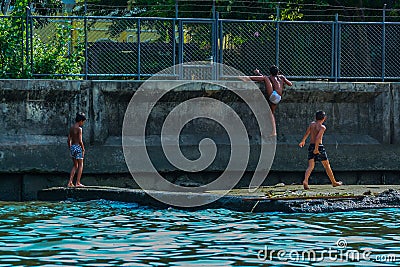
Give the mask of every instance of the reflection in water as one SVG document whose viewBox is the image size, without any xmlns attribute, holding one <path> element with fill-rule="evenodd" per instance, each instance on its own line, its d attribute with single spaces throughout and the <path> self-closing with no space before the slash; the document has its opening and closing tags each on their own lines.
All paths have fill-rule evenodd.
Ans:
<svg viewBox="0 0 400 267">
<path fill-rule="evenodd" d="M 26 202 L 22 203 L 0 202 L 0 266 L 52 266 L 56 265 L 69 266 L 283 266 L 389 266 L 400 265 L 400 242 L 399 209 L 366 210 L 354 212 L 309 214 L 303 213 L 292 214 L 278 213 L 240 213 L 221 209 L 190 212 L 171 209 L 165 210 L 157 210 L 139 207 L 135 204 L 106 201 L 91 201 L 82 203 L 72 202 Z M 349 252 L 354 256 L 358 253 L 359 258 L 348 258 Z M 314 253 L 315 257 L 305 257 Z"/>
</svg>

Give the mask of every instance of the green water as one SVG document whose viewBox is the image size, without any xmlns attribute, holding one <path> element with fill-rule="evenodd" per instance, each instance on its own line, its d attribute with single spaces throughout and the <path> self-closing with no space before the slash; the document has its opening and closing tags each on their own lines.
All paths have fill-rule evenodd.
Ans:
<svg viewBox="0 0 400 267">
<path fill-rule="evenodd" d="M 391 266 L 400 265 L 400 209 L 367 210 L 354 212 L 309 214 L 303 213 L 292 214 L 278 213 L 241 213 L 221 209 L 190 212 L 171 209 L 161 210 L 139 207 L 133 204 L 105 201 L 92 201 L 83 203 L 73 202 L 50 203 L 46 202 L 0 202 L 0 266 Z"/>
</svg>

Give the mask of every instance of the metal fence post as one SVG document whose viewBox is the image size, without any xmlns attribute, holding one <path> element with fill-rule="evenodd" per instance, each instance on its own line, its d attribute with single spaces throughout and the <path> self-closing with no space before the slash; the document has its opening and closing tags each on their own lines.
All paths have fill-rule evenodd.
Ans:
<svg viewBox="0 0 400 267">
<path fill-rule="evenodd" d="M 336 60 L 336 24 L 337 23 L 333 22 L 331 28 L 332 31 L 331 36 L 331 63 L 330 74 L 331 78 L 335 78 L 336 76 L 335 68 Z"/>
<path fill-rule="evenodd" d="M 218 61 L 217 60 L 217 49 L 218 43 L 217 30 L 218 14 L 215 14 L 215 9 L 213 9 L 213 13 L 214 13 L 213 17 L 212 28 L 212 57 L 211 61 L 214 62 Z"/>
<path fill-rule="evenodd" d="M 214 19 L 212 25 L 212 57 L 211 62 L 212 72 L 212 76 L 213 80 L 216 80 L 219 75 L 218 74 L 218 67 L 213 63 L 216 62 L 218 63 L 218 20 L 219 14 L 215 12 L 215 6 L 213 9 L 214 15 Z"/>
<path fill-rule="evenodd" d="M 342 24 L 338 19 L 338 23 L 337 40 L 338 44 L 337 59 L 337 75 L 338 81 L 341 77 L 341 58 L 342 36 Z"/>
<path fill-rule="evenodd" d="M 138 18 L 137 21 L 137 70 L 138 80 L 140 80 L 141 70 L 141 41 L 140 37 L 141 27 L 140 18 Z"/>
<path fill-rule="evenodd" d="M 182 79 L 183 77 L 183 65 L 182 67 L 183 61 L 183 52 L 184 40 L 183 21 L 181 20 L 179 20 L 178 27 L 179 36 L 178 49 L 178 61 L 179 67 L 178 71 L 179 79 Z"/>
<path fill-rule="evenodd" d="M 173 26 L 172 24 L 173 29 L 172 33 L 173 43 L 173 59 L 172 65 L 175 66 L 177 64 L 176 51 L 177 51 L 176 48 L 177 48 L 176 31 L 177 20 L 179 15 L 179 11 L 178 0 L 175 0 L 175 18 L 173 21 Z M 176 75 L 176 68 L 174 67 L 173 70 L 173 74 Z"/>
<path fill-rule="evenodd" d="M 335 82 L 339 81 L 338 80 L 339 74 L 340 49 L 339 36 L 339 28 L 338 15 L 336 12 L 335 17 L 334 43 L 335 49 L 334 54 L 335 52 L 334 61 L 334 74 Z"/>
<path fill-rule="evenodd" d="M 383 11 L 382 31 L 382 83 L 385 79 L 385 55 L 386 47 L 385 49 L 386 43 L 386 25 L 385 21 L 386 15 L 386 4 L 384 4 Z"/>
<path fill-rule="evenodd" d="M 84 79 L 87 80 L 88 80 L 88 37 L 87 20 L 87 1 L 85 0 L 84 3 L 84 30 L 85 46 L 84 50 L 85 56 L 84 54 L 85 60 L 85 73 Z"/>
<path fill-rule="evenodd" d="M 219 44 L 218 63 L 223 64 L 224 41 L 223 28 L 223 23 L 220 19 L 218 22 L 218 32 Z M 222 70 L 223 72 L 223 68 L 221 68 L 220 75 L 223 75 Z"/>
<path fill-rule="evenodd" d="M 173 21 L 172 26 L 172 39 L 173 37 L 172 43 L 173 47 L 172 48 L 173 53 L 172 58 L 172 66 L 176 65 L 177 61 L 176 56 L 176 45 L 177 47 L 176 40 L 176 22 L 177 18 L 176 17 Z M 174 66 L 173 70 L 173 74 L 176 75 L 176 69 Z"/>
<path fill-rule="evenodd" d="M 280 34 L 279 30 L 280 32 L 280 8 L 279 3 L 278 1 L 277 8 L 276 21 L 275 38 L 275 65 L 278 66 L 279 66 L 279 50 L 280 44 L 279 42 Z"/>
</svg>

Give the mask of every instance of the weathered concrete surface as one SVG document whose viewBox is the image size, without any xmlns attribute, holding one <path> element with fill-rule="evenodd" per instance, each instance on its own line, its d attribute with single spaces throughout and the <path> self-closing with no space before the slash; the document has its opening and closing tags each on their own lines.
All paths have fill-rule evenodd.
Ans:
<svg viewBox="0 0 400 267">
<path fill-rule="evenodd" d="M 221 193 L 217 191 L 201 193 L 155 192 L 151 194 L 159 194 L 165 197 L 185 199 L 192 202 L 194 198 L 199 198 L 203 200 L 219 198 L 210 204 L 189 209 L 214 209 L 223 208 L 231 210 L 248 212 L 326 212 L 347 211 L 365 209 L 377 208 L 400 207 L 400 186 L 378 186 L 374 185 L 356 186 L 343 186 L 334 188 L 325 185 L 315 186 L 310 190 L 304 190 L 299 186 L 279 186 L 262 187 L 258 191 L 249 193 L 248 189 L 240 189 L 234 190 L 224 196 L 218 198 Z M 170 206 L 156 200 L 142 190 L 136 189 L 131 189 L 107 187 L 93 187 L 77 188 L 56 187 L 45 189 L 38 191 L 38 199 L 42 201 L 84 201 L 101 199 L 114 201 L 129 202 L 134 202 L 144 206 L 148 206 L 156 208 L 169 208 Z M 187 209 L 189 208 L 173 207 L 180 209 Z"/>
<path fill-rule="evenodd" d="M 71 166 L 65 137 L 77 111 L 84 111 L 89 116 L 83 131 L 87 151 L 86 155 L 83 182 L 89 185 L 123 186 L 130 188 L 138 188 L 127 170 L 121 145 L 122 125 L 127 105 L 141 83 L 133 81 L 71 81 L 49 80 L 0 80 L 0 178 L 8 181 L 1 183 L 6 186 L 0 194 L 0 200 L 35 200 L 37 191 L 42 188 L 65 185 Z M 280 182 L 300 184 L 307 164 L 307 148 L 300 149 L 297 145 L 316 110 L 323 109 L 328 113 L 327 130 L 324 140 L 336 177 L 347 184 L 400 184 L 400 83 L 343 83 L 321 82 L 295 82 L 293 87 L 288 88 L 276 112 L 277 142 L 276 155 L 269 175 L 263 185 L 271 185 Z M 212 97 L 230 104 L 238 110 L 245 110 L 244 104 L 234 96 L 207 84 L 202 84 L 178 89 L 161 100 L 153 115 L 153 119 L 148 128 L 148 150 L 158 170 L 171 182 L 179 184 L 204 184 L 217 177 L 223 170 L 229 157 L 230 144 L 222 130 L 206 120 L 194 123 L 195 129 L 186 129 L 182 134 L 182 149 L 189 158 L 199 157 L 198 142 L 206 136 L 215 139 L 219 150 L 218 158 L 203 173 L 185 173 L 172 166 L 162 154 L 159 136 L 163 121 L 170 110 L 183 101 L 196 96 Z M 258 159 L 257 150 L 259 139 L 253 137 L 250 143 L 252 151 L 247 171 L 237 186 L 247 186 Z M 311 184 L 326 183 L 328 178 L 319 164 L 312 175 Z M 254 120 L 245 118 L 245 123 L 249 124 L 250 134 L 256 134 Z M 166 88 L 175 86 L 177 81 L 167 81 L 160 83 Z"/>
</svg>

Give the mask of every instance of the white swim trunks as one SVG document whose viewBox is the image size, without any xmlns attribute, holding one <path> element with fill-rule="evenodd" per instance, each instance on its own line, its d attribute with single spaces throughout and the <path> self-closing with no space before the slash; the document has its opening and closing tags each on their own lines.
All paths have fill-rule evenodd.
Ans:
<svg viewBox="0 0 400 267">
<path fill-rule="evenodd" d="M 274 104 L 278 104 L 281 100 L 281 96 L 274 90 L 271 95 L 270 94 L 269 101 L 270 101 Z"/>
</svg>

